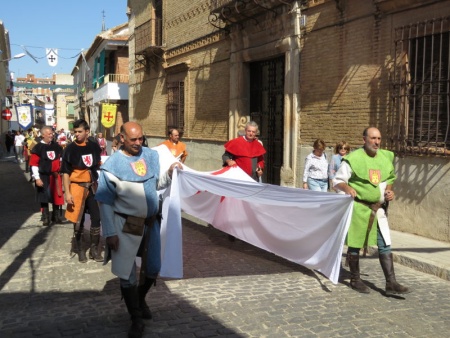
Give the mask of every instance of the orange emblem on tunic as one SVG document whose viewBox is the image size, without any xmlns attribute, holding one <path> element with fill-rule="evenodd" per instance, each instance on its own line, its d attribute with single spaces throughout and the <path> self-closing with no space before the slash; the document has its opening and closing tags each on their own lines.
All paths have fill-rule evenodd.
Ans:
<svg viewBox="0 0 450 338">
<path fill-rule="evenodd" d="M 141 159 L 137 161 L 132 163 L 131 164 L 133 170 L 137 175 L 142 177 L 146 175 L 147 169 L 146 163 L 145 163 L 144 159 Z"/>
<path fill-rule="evenodd" d="M 369 179 L 372 184 L 377 185 L 381 182 L 381 172 L 380 170 L 376 170 L 370 169 L 369 172 Z"/>
</svg>

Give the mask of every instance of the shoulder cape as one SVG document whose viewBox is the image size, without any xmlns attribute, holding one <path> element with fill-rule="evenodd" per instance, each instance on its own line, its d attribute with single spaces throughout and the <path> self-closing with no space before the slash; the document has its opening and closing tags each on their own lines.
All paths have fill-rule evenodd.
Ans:
<svg viewBox="0 0 450 338">
<path fill-rule="evenodd" d="M 250 142 L 248 141 L 242 136 L 232 140 L 228 141 L 224 146 L 226 151 L 236 156 L 239 156 L 252 158 L 264 155 L 266 151 L 263 146 L 258 140 L 254 140 Z"/>
<path fill-rule="evenodd" d="M 155 150 L 143 147 L 137 156 L 126 156 L 120 152 L 116 152 L 101 166 L 101 170 L 109 172 L 121 180 L 132 182 L 143 182 L 155 176 L 158 180 L 159 174 L 159 155 Z"/>
</svg>

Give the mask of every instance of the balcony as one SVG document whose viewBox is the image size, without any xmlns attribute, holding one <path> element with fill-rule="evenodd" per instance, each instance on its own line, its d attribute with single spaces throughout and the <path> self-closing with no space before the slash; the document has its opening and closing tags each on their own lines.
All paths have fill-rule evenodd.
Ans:
<svg viewBox="0 0 450 338">
<path fill-rule="evenodd" d="M 92 100 L 93 98 L 93 103 L 104 102 L 111 100 L 128 100 L 128 74 L 108 74 L 104 76 L 101 86 L 100 84 L 94 90 Z"/>
<path fill-rule="evenodd" d="M 154 52 L 162 49 L 162 19 L 150 19 L 141 25 L 135 28 L 135 55 L 146 55 L 150 52 Z"/>
<path fill-rule="evenodd" d="M 291 5 L 296 0 L 211 0 L 211 10 L 210 23 L 213 24 L 218 20 L 222 21 L 228 25 L 232 24 L 236 24 L 250 19 L 254 21 L 257 21 L 256 17 L 268 11 L 272 12 L 275 16 L 279 13 L 275 9 L 282 5 Z"/>
</svg>

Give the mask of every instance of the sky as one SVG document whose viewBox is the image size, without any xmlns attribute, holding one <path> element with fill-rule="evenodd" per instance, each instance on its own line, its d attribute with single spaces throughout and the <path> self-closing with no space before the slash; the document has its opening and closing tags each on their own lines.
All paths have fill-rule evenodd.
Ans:
<svg viewBox="0 0 450 338">
<path fill-rule="evenodd" d="M 9 34 L 11 49 L 11 56 L 28 51 L 38 62 L 36 63 L 33 58 L 27 55 L 19 59 L 9 61 L 9 71 L 15 74 L 13 78 L 24 77 L 28 74 L 33 74 L 39 78 L 51 78 L 53 74 L 71 74 L 81 50 L 88 50 L 97 34 L 101 33 L 102 25 L 104 19 L 106 30 L 129 21 L 126 15 L 127 0 L 16 0 L 12 1 L 0 0 L 0 18 Z M 57 49 L 58 60 L 56 66 L 50 66 L 46 57 L 46 48 Z"/>
</svg>

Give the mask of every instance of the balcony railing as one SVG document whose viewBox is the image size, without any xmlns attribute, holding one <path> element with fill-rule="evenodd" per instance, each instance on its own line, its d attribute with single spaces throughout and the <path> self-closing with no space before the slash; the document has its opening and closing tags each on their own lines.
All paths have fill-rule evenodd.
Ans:
<svg viewBox="0 0 450 338">
<path fill-rule="evenodd" d="M 155 48 L 162 48 L 162 19 L 150 19 L 141 25 L 135 28 L 135 54 L 145 54 L 146 50 L 151 50 Z"/>
<path fill-rule="evenodd" d="M 129 75 L 127 74 L 109 74 L 105 76 L 105 80 L 104 83 L 110 83 L 108 82 L 119 83 L 128 83 L 129 81 Z"/>
</svg>

